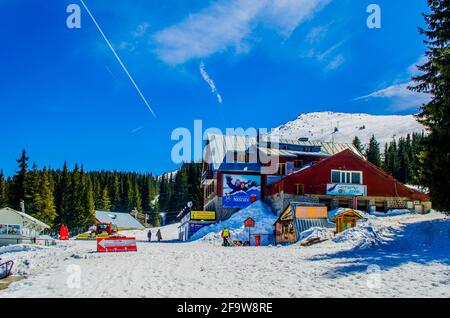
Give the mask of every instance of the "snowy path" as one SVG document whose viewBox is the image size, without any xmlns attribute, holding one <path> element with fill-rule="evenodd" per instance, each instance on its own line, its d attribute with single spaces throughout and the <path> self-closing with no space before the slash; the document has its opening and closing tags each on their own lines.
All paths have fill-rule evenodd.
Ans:
<svg viewBox="0 0 450 318">
<path fill-rule="evenodd" d="M 337 243 L 331 241 L 307 248 L 299 247 L 225 248 L 204 242 L 182 243 L 138 243 L 138 253 L 118 254 L 94 254 L 95 242 L 72 242 L 60 247 L 13 253 L 0 255 L 4 259 L 9 255 L 21 261 L 28 260 L 28 267 L 23 270 L 30 275 L 27 279 L 14 283 L 6 290 L 0 292 L 0 297 L 300 297 L 450 297 L 450 264 L 448 244 L 450 233 L 449 220 L 443 221 L 439 215 L 417 216 L 408 215 L 374 220 L 379 226 L 389 227 L 381 246 L 365 249 L 353 249 L 351 242 Z M 176 237 L 176 226 L 162 228 L 163 237 L 171 239 Z M 73 288 L 73 273 L 80 269 L 80 288 Z M 381 271 L 367 273 L 368 265 L 378 265 Z M 139 238 L 144 238 L 146 233 L 140 233 Z"/>
</svg>

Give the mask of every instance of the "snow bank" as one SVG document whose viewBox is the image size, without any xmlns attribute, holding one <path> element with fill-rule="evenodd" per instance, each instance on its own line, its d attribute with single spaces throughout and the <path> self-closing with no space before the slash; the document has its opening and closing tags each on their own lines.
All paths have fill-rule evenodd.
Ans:
<svg viewBox="0 0 450 318">
<path fill-rule="evenodd" d="M 356 227 L 349 229 L 337 234 L 333 239 L 333 242 L 338 243 L 349 243 L 355 247 L 366 248 L 378 245 L 383 241 L 379 233 L 379 229 L 368 223 L 364 223 Z"/>
<path fill-rule="evenodd" d="M 11 245 L 0 247 L 0 255 L 10 253 L 25 252 L 36 251 L 41 249 L 44 248 L 38 245 L 24 244 L 18 244 L 16 245 Z"/>
<path fill-rule="evenodd" d="M 237 240 L 248 241 L 248 232 L 243 223 L 248 217 L 252 217 L 256 223 L 256 227 L 251 229 L 251 233 L 256 234 L 273 234 L 273 225 L 277 219 L 268 206 L 261 201 L 257 201 L 248 207 L 241 210 L 236 213 L 229 219 L 225 221 L 205 227 L 201 229 L 191 237 L 190 241 L 200 240 L 213 243 L 219 242 L 222 240 L 220 235 L 224 227 L 227 227 L 231 232 L 233 240 Z M 267 237 L 262 237 L 263 240 L 263 244 L 266 243 Z"/>
</svg>

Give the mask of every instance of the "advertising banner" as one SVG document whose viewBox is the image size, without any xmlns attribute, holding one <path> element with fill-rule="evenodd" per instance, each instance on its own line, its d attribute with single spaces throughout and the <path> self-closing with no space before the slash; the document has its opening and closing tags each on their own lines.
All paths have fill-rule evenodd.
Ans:
<svg viewBox="0 0 450 318">
<path fill-rule="evenodd" d="M 123 237 L 125 238 L 97 238 L 97 252 L 105 253 L 106 252 L 120 252 L 137 251 L 136 238 L 134 237 L 127 237 L 129 238 Z"/>
<path fill-rule="evenodd" d="M 223 193 L 222 204 L 224 208 L 244 208 L 248 206 L 258 200 L 260 200 L 261 190 L 261 177 L 252 175 L 227 175 L 229 174 L 223 176 Z"/>
<path fill-rule="evenodd" d="M 327 194 L 330 195 L 335 195 L 356 196 L 366 196 L 367 190 L 366 186 L 364 185 L 352 184 L 327 184 Z"/>
<path fill-rule="evenodd" d="M 213 211 L 191 211 L 190 214 L 190 218 L 191 220 L 210 221 L 215 221 L 216 217 L 216 213 Z"/>
</svg>

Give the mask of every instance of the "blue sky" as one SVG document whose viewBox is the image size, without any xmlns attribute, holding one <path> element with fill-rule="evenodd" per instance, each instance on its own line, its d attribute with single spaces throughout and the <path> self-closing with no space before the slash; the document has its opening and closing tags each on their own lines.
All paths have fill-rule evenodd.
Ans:
<svg viewBox="0 0 450 318">
<path fill-rule="evenodd" d="M 84 0 L 156 115 L 152 115 L 79 0 L 0 0 L 0 37 L 2 41 L 0 53 L 0 167 L 8 176 L 14 172 L 21 149 L 26 148 L 32 160 L 40 166 L 60 167 L 66 159 L 70 165 L 81 162 L 87 170 L 113 169 L 125 171 L 153 172 L 159 174 L 177 167 L 171 160 L 170 152 L 175 142 L 170 140 L 172 129 L 179 127 L 192 128 L 194 119 L 202 119 L 204 127 L 261 127 L 272 128 L 293 119 L 303 112 L 322 111 L 365 112 L 375 114 L 414 114 L 424 97 L 409 93 L 405 88 L 415 71 L 414 65 L 421 60 L 425 49 L 416 27 L 424 25 L 421 13 L 427 10 L 425 1 L 417 0 L 357 0 L 210 0 L 129 0 Z M 382 29 L 369 29 L 366 24 L 368 5 L 375 2 L 381 7 Z M 81 6 L 81 29 L 68 29 L 66 7 L 73 3 Z"/>
</svg>

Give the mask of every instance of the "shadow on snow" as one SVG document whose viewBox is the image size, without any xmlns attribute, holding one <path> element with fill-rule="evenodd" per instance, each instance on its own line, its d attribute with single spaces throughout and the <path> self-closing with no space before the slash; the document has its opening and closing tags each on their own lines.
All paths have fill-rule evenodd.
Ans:
<svg viewBox="0 0 450 318">
<path fill-rule="evenodd" d="M 330 254 L 328 253 L 309 259 L 312 261 L 320 261 L 337 259 L 341 260 L 337 269 L 328 272 L 324 275 L 334 278 L 343 274 L 360 273 L 368 271 L 368 265 L 375 265 L 379 266 L 381 270 L 386 270 L 400 266 L 407 263 L 428 264 L 432 262 L 436 262 L 450 265 L 450 219 L 444 219 L 442 220 L 432 220 L 409 224 L 403 224 L 401 228 L 393 231 L 389 238 L 382 238 L 379 243 L 367 248 L 356 247 L 348 250 Z"/>
</svg>

